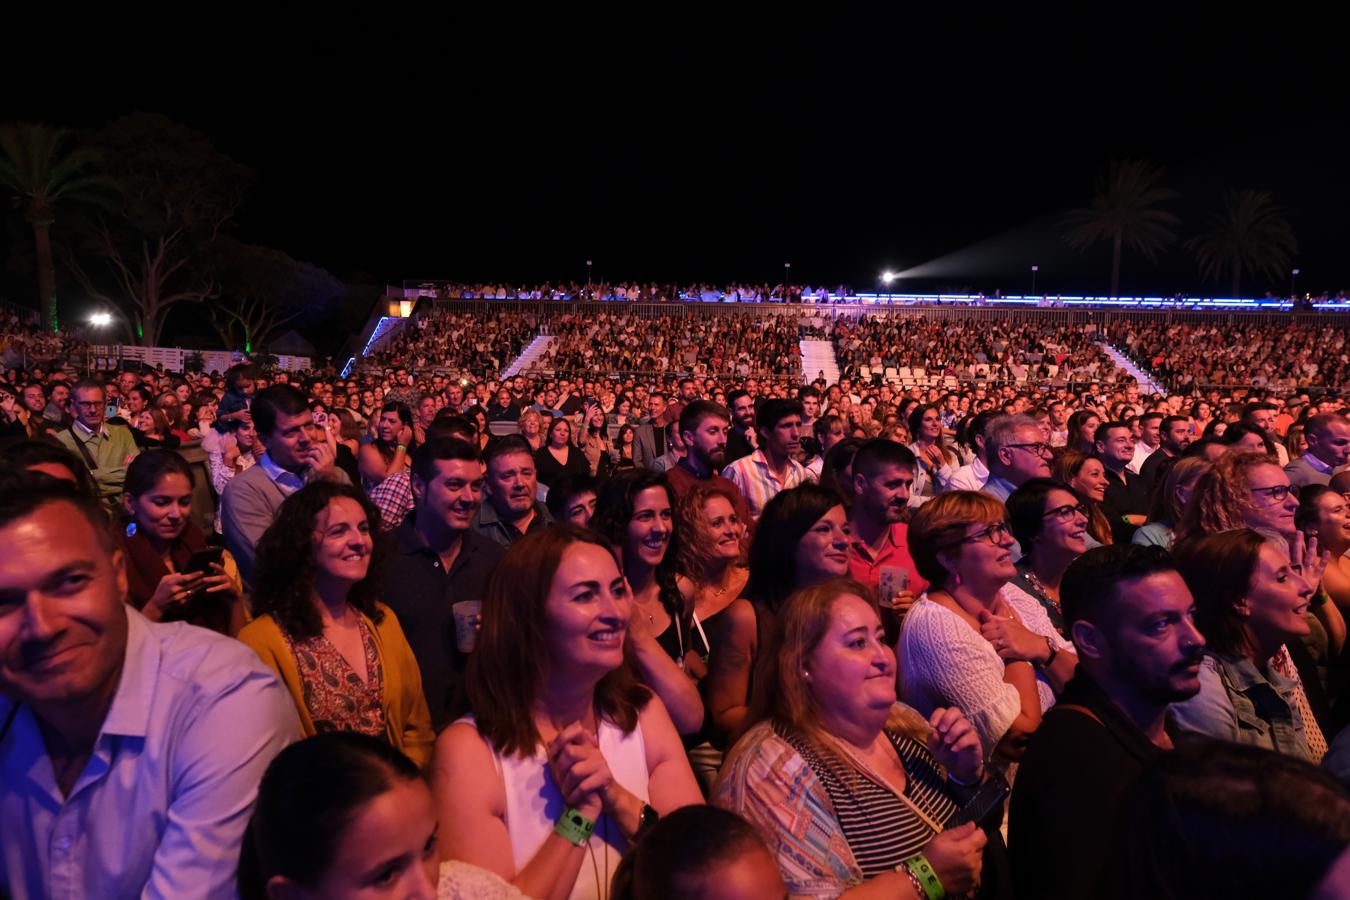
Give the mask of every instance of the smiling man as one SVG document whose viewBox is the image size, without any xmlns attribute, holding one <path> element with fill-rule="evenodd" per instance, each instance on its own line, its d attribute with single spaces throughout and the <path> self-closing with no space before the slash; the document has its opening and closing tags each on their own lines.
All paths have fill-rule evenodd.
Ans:
<svg viewBox="0 0 1350 900">
<path fill-rule="evenodd" d="M 351 481 L 343 470 L 335 467 L 334 455 L 323 435 L 323 430 L 315 424 L 305 394 L 288 385 L 274 385 L 257 393 L 250 408 L 256 434 L 266 450 L 258 464 L 231 478 L 222 496 L 221 518 L 226 547 L 234 557 L 246 582 L 251 580 L 257 542 L 272 523 L 283 501 L 310 480 L 328 478 L 345 484 Z"/>
<path fill-rule="evenodd" d="M 468 655 L 458 650 L 453 608 L 457 602 L 481 602 L 489 572 L 505 552 L 502 546 L 472 529 L 482 503 L 484 482 L 483 468 L 473 446 L 463 440 L 434 436 L 435 425 L 432 438 L 413 454 L 411 480 L 415 509 L 391 535 L 398 564 L 385 568 L 381 594 L 396 614 L 421 669 L 423 690 L 434 722 L 440 719 L 463 673 Z"/>
<path fill-rule="evenodd" d="M 73 391 L 74 422 L 64 430 L 56 433 L 61 444 L 81 458 L 91 473 L 105 502 L 117 502 L 121 495 L 127 466 L 139 452 L 131 433 L 124 425 L 110 424 L 105 421 L 107 398 L 103 386 L 96 381 L 86 380 L 77 383 Z"/>
<path fill-rule="evenodd" d="M 851 576 L 875 591 L 883 610 L 896 610 L 898 619 L 907 612 L 915 598 L 928 589 L 928 583 L 920 577 L 908 549 L 908 527 L 905 520 L 917 465 L 916 457 L 908 447 L 887 439 L 874 439 L 863 444 L 854 456 L 852 468 L 855 499 L 849 510 L 850 549 L 849 564 Z M 882 618 L 889 631 L 895 626 L 888 614 Z"/>
<path fill-rule="evenodd" d="M 525 534 L 553 523 L 552 517 L 545 504 L 537 500 L 538 484 L 533 452 L 524 438 L 518 435 L 509 435 L 493 439 L 486 448 L 484 463 L 486 469 L 485 494 L 488 502 L 481 504 L 473 526 L 476 532 L 504 547 L 508 547 Z"/>
<path fill-rule="evenodd" d="M 153 624 L 125 603 L 127 584 L 121 552 L 116 550 L 101 513 L 69 483 L 37 475 L 0 474 L 0 823 L 0 894 L 14 898 L 233 898 L 240 844 L 260 777 L 273 756 L 298 735 L 292 703 L 274 675 L 241 643 L 183 623 Z"/>
</svg>

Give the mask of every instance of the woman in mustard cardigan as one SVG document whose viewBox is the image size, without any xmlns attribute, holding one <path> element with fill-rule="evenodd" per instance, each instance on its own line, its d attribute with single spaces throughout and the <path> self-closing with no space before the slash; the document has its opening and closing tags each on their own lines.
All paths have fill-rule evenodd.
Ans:
<svg viewBox="0 0 1350 900">
<path fill-rule="evenodd" d="M 428 761 L 434 737 L 416 660 L 394 613 L 375 599 L 378 511 L 358 489 L 324 480 L 311 483 L 287 498 L 259 543 L 254 578 L 254 609 L 258 616 L 237 636 L 275 670 L 295 699 L 302 730 L 307 736 L 331 731 L 351 731 L 384 738 L 420 765 Z"/>
</svg>

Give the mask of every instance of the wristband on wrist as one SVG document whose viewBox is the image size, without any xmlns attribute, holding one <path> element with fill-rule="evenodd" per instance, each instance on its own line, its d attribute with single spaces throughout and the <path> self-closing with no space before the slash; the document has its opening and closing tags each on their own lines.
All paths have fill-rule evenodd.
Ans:
<svg viewBox="0 0 1350 900">
<path fill-rule="evenodd" d="M 1311 599 L 1309 605 L 1311 610 L 1316 610 L 1321 608 L 1330 600 L 1330 596 L 1324 587 L 1319 586 L 1318 590 Z"/>
<path fill-rule="evenodd" d="M 920 853 L 903 862 L 904 868 L 911 877 L 922 888 L 923 894 L 928 900 L 942 900 L 946 895 L 945 889 L 935 871 L 927 859 Z"/>
<path fill-rule="evenodd" d="M 554 826 L 554 833 L 576 846 L 580 847 L 586 844 L 594 829 L 595 822 L 574 809 L 569 808 L 565 810 Z"/>
<path fill-rule="evenodd" d="M 396 445 L 396 452 L 402 452 L 406 453 L 407 449 L 406 445 L 400 444 Z"/>
<path fill-rule="evenodd" d="M 907 877 L 912 885 L 916 898 L 923 900 L 927 897 L 922 883 L 919 878 L 903 864 L 897 866 L 897 872 Z"/>
</svg>

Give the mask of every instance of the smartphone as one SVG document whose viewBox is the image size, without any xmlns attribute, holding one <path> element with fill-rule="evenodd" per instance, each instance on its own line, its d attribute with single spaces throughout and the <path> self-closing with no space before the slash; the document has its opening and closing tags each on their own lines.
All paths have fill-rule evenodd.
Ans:
<svg viewBox="0 0 1350 900">
<path fill-rule="evenodd" d="M 995 772 L 982 784 L 971 798 L 961 807 L 955 811 L 945 824 L 945 828 L 953 828 L 972 821 L 983 827 L 987 818 L 997 810 L 1000 810 L 1003 802 L 1010 793 L 1010 788 L 1004 779 Z"/>
<path fill-rule="evenodd" d="M 211 564 L 220 564 L 223 560 L 223 548 L 216 547 L 196 552 L 189 558 L 187 566 L 184 571 L 186 573 L 198 573 L 206 575 L 214 574 Z"/>
<path fill-rule="evenodd" d="M 114 402 L 109 402 L 105 408 L 105 417 L 110 418 L 116 417 L 118 414 L 118 405 Z"/>
</svg>

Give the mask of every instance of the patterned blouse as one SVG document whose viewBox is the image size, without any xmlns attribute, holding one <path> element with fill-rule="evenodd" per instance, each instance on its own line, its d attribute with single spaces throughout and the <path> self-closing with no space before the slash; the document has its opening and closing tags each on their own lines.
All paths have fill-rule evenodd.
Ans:
<svg viewBox="0 0 1350 900">
<path fill-rule="evenodd" d="M 296 660 L 303 686 L 303 699 L 317 733 L 336 732 L 354 732 L 384 738 L 386 733 L 384 705 L 384 679 L 379 656 L 371 633 L 363 620 L 358 620 L 366 662 L 367 679 L 363 681 L 333 644 L 323 634 L 298 642 L 286 637 Z"/>
<path fill-rule="evenodd" d="M 889 871 L 920 850 L 936 834 L 927 822 L 889 789 L 823 758 L 812 742 L 779 723 L 760 722 L 738 742 L 714 790 L 713 803 L 738 813 L 756 825 L 776 858 L 792 898 L 832 898 L 874 876 Z M 922 743 L 889 729 L 886 733 L 908 774 L 905 795 L 929 820 L 943 824 L 958 808 L 945 787 L 945 775 Z"/>
</svg>

